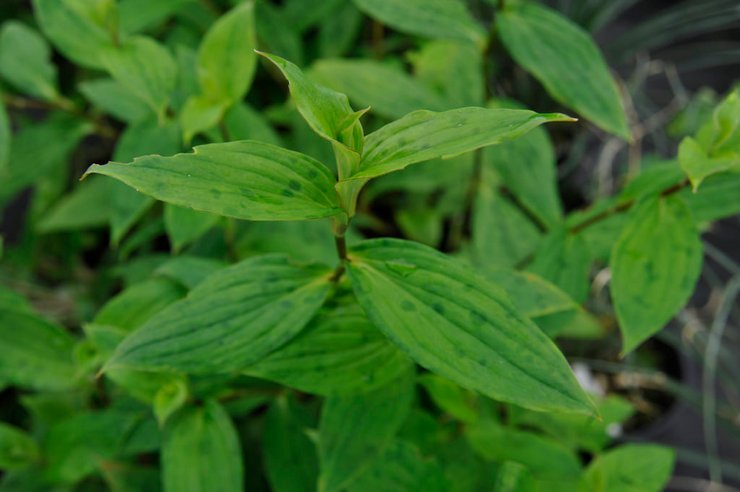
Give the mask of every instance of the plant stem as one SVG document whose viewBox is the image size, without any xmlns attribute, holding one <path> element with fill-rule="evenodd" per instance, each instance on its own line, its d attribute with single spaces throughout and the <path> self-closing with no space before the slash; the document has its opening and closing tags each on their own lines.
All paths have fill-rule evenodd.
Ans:
<svg viewBox="0 0 740 492">
<path fill-rule="evenodd" d="M 226 142 L 230 142 L 231 140 L 231 136 L 229 131 L 223 119 L 222 118 L 219 122 L 218 127 L 221 135 L 225 143 Z"/>
<path fill-rule="evenodd" d="M 341 278 L 345 271 L 345 263 L 347 260 L 347 252 L 346 239 L 344 233 L 340 235 L 335 235 L 335 243 L 337 252 L 340 262 L 333 274 L 330 281 L 337 282 Z"/>
<path fill-rule="evenodd" d="M 625 212 L 635 205 L 636 200 L 632 199 L 604 211 L 587 219 L 580 223 L 572 226 L 568 229 L 568 233 L 576 234 L 581 232 L 585 229 L 610 217 L 619 213 Z M 669 196 L 682 190 L 690 184 L 687 178 L 682 181 L 667 188 L 660 193 L 661 197 Z"/>
</svg>

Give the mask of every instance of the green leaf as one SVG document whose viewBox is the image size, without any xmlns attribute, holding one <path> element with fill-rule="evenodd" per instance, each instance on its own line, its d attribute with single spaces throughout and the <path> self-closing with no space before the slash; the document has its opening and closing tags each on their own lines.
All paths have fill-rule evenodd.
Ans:
<svg viewBox="0 0 740 492">
<path fill-rule="evenodd" d="M 313 65 L 311 72 L 316 80 L 330 88 L 348 95 L 353 102 L 361 107 L 371 107 L 377 114 L 390 118 L 399 118 L 416 109 L 445 110 L 447 105 L 442 98 L 424 85 L 399 69 L 386 63 L 367 59 L 334 59 L 332 60 L 320 60 Z"/>
<path fill-rule="evenodd" d="M 44 233 L 82 229 L 108 225 L 110 215 L 110 185 L 113 181 L 100 177 L 95 177 L 81 183 L 66 195 L 41 217 L 41 219 L 36 225 L 37 232 Z"/>
<path fill-rule="evenodd" d="M 67 390 L 75 384 L 75 368 L 72 355 L 74 340 L 63 328 L 25 309 L 19 309 L 9 306 L 0 308 L 0 383 L 9 383 L 20 387 L 41 390 Z"/>
<path fill-rule="evenodd" d="M 281 396 L 274 400 L 267 413 L 264 430 L 263 447 L 265 467 L 272 492 L 315 492 L 318 475 L 318 460 L 316 447 L 306 434 L 307 420 L 301 408 L 285 396 Z"/>
<path fill-rule="evenodd" d="M 715 174 L 730 170 L 736 170 L 740 171 L 740 152 L 713 158 L 708 155 L 695 139 L 688 137 L 680 143 L 678 154 L 679 162 L 681 167 L 688 177 L 692 185 L 693 190 L 697 191 L 701 183 L 708 177 Z"/>
<path fill-rule="evenodd" d="M 596 490 L 603 492 L 658 492 L 664 489 L 670 478 L 675 458 L 675 452 L 667 447 L 648 444 L 627 444 L 603 454 L 591 462 L 583 477 L 578 492 L 588 492 Z"/>
<path fill-rule="evenodd" d="M 196 374 L 225 373 L 242 369 L 258 361 L 296 336 L 310 320 L 323 303 L 330 288 L 329 273 L 326 268 L 317 265 L 302 267 L 292 264 L 283 256 L 269 255 L 249 259 L 213 274 L 200 284 L 184 299 L 171 305 L 151 318 L 120 345 L 109 365 L 146 369 L 172 369 Z"/>
<path fill-rule="evenodd" d="M 137 97 L 126 89 L 118 82 L 114 80 L 106 78 L 94 79 L 96 80 L 84 81 L 78 85 L 78 89 L 91 103 L 104 112 L 120 120 L 131 123 L 139 121 L 147 117 L 151 113 L 145 102 Z"/>
<path fill-rule="evenodd" d="M 290 92 L 298 110 L 313 131 L 323 138 L 331 142 L 341 144 L 357 152 L 361 151 L 363 134 L 359 119 L 362 113 L 353 111 L 345 95 L 313 82 L 293 63 L 274 55 L 259 53 L 271 61 L 283 74 L 288 81 Z"/>
<path fill-rule="evenodd" d="M 362 30 L 363 24 L 363 15 L 351 1 L 344 1 L 337 11 L 326 17 L 319 27 L 319 32 L 318 39 L 320 58 L 330 58 L 340 56 L 350 51 Z"/>
<path fill-rule="evenodd" d="M 225 104 L 220 101 L 214 101 L 207 96 L 192 96 L 186 100 L 185 104 L 181 110 L 179 117 L 179 121 L 183 132 L 183 140 L 187 146 L 195 135 L 202 133 L 212 128 L 218 124 L 223 117 L 225 109 Z"/>
<path fill-rule="evenodd" d="M 543 238 L 540 231 L 527 215 L 499 191 L 499 185 L 492 168 L 484 167 L 481 173 L 481 182 L 474 201 L 472 221 L 472 257 L 476 265 L 488 267 L 514 267 L 533 254 Z"/>
<path fill-rule="evenodd" d="M 9 470 L 22 468 L 31 464 L 40 458 L 40 453 L 36 442 L 27 434 L 22 430 L 0 421 L 0 469 Z"/>
<path fill-rule="evenodd" d="M 121 30 L 127 33 L 137 33 L 160 24 L 168 18 L 182 9 L 186 5 L 194 2 L 197 0 L 161 0 L 157 1 L 149 0 L 119 0 L 119 13 Z"/>
<path fill-rule="evenodd" d="M 350 179 L 372 178 L 403 169 L 412 164 L 432 159 L 453 157 L 486 146 L 498 144 L 521 136 L 539 125 L 549 122 L 574 120 L 562 114 L 540 114 L 526 110 L 492 109 L 469 107 L 442 112 L 435 112 L 423 110 L 415 111 L 398 120 L 383 127 L 367 136 L 359 171 L 350 177 Z"/>
<path fill-rule="evenodd" d="M 228 104 L 235 102 L 243 98 L 252 82 L 256 67 L 256 42 L 254 12 L 254 5 L 252 1 L 242 3 L 220 18 L 205 35 L 198 51 L 198 76 L 202 92 L 207 97 L 215 101 L 222 101 Z"/>
<path fill-rule="evenodd" d="M 11 141 L 11 126 L 5 106 L 4 102 L 0 100 L 0 174 L 2 174 L 4 169 L 7 165 L 10 153 Z"/>
<path fill-rule="evenodd" d="M 260 47 L 270 52 L 290 60 L 300 65 L 304 63 L 304 56 L 303 41 L 298 31 L 285 27 L 289 22 L 285 9 L 268 2 L 258 1 L 255 6 L 256 12 L 255 17 L 259 20 L 256 24 Z M 306 4 L 310 12 L 315 12 L 330 2 Z"/>
<path fill-rule="evenodd" d="M 481 52 L 468 43 L 448 40 L 437 40 L 425 44 L 419 52 L 410 54 L 410 60 L 413 64 L 415 77 L 440 94 L 448 105 L 445 109 L 460 107 L 481 105 L 484 100 L 485 91 Z"/>
<path fill-rule="evenodd" d="M 521 313 L 528 317 L 533 318 L 576 309 L 577 305 L 567 294 L 551 283 L 539 276 L 528 272 L 524 272 L 506 268 L 492 268 L 484 271 L 483 275 L 492 282 L 505 290 Z"/>
<path fill-rule="evenodd" d="M 510 461 L 524 465 L 534 478 L 549 480 L 561 480 L 577 482 L 581 473 L 580 461 L 574 452 L 568 449 L 556 441 L 528 432 L 506 427 L 493 421 L 488 420 L 469 427 L 466 431 L 466 435 L 474 449 L 484 458 L 501 462 Z"/>
<path fill-rule="evenodd" d="M 298 220 L 328 217 L 340 213 L 334 188 L 334 178 L 326 167 L 308 156 L 272 145 L 253 141 L 242 141 L 219 144 L 212 144 L 196 147 L 192 154 L 179 154 L 172 157 L 150 156 L 135 159 L 131 164 L 111 163 L 104 166 L 92 165 L 87 172 L 107 175 L 116 178 L 143 193 L 166 202 L 220 215 L 250 220 Z"/>
<path fill-rule="evenodd" d="M 368 15 L 395 29 L 407 33 L 432 38 L 455 39 L 473 42 L 477 47 L 482 48 L 487 44 L 486 33 L 477 23 L 467 10 L 465 3 L 459 0 L 353 0 L 357 7 Z"/>
<path fill-rule="evenodd" d="M 436 461 L 424 458 L 418 448 L 409 442 L 396 440 L 388 447 L 380 458 L 364 473 L 357 478 L 347 489 L 351 492 L 420 492 L 445 492 L 451 489 L 442 469 Z"/>
<path fill-rule="evenodd" d="M 140 326 L 151 317 L 184 296 L 186 292 L 181 286 L 172 281 L 162 278 L 155 278 L 130 286 L 106 302 L 96 315 L 92 323 L 96 324 L 117 327 L 129 332 Z"/>
<path fill-rule="evenodd" d="M 551 340 L 531 322 L 517 312 L 505 292 L 476 274 L 471 268 L 431 248 L 401 240 L 382 239 L 362 242 L 351 251 L 348 272 L 358 299 L 373 323 L 388 337 L 422 366 L 469 389 L 475 390 L 495 399 L 513 402 L 528 408 L 591 413 L 592 405 L 577 383 L 565 359 Z"/>
<path fill-rule="evenodd" d="M 134 37 L 129 39 L 121 46 L 108 49 L 103 53 L 102 61 L 112 77 L 124 87 L 143 101 L 163 120 L 165 112 L 175 87 L 177 72 L 177 67 L 174 59 L 167 49 L 149 37 Z"/>
<path fill-rule="evenodd" d="M 154 397 L 153 406 L 154 413 L 161 427 L 163 426 L 171 416 L 185 404 L 188 396 L 188 390 L 187 385 L 182 379 L 175 379 L 170 383 L 163 385 L 157 392 Z"/>
<path fill-rule="evenodd" d="M 618 88 L 600 51 L 588 33 L 560 14 L 536 3 L 522 3 L 508 7 L 497 15 L 496 27 L 504 44 L 516 62 L 522 66 L 541 82 L 550 95 L 558 101 L 575 110 L 601 128 L 630 141 L 631 135 Z"/>
<path fill-rule="evenodd" d="M 477 396 L 473 393 L 446 379 L 433 374 L 425 374 L 419 377 L 419 381 L 436 405 L 441 409 L 458 420 L 467 424 L 474 423 L 478 419 Z"/>
<path fill-rule="evenodd" d="M 703 257 L 701 241 L 689 209 L 679 197 L 649 198 L 641 202 L 631 214 L 629 220 L 613 249 L 610 264 L 612 273 L 611 294 L 623 339 L 623 353 L 628 353 L 649 337 L 658 331 L 685 305 L 692 293 L 701 271 Z"/>
<path fill-rule="evenodd" d="M 356 303 L 338 307 L 316 317 L 300 335 L 286 345 L 247 369 L 246 374 L 273 380 L 305 392 L 327 395 L 357 391 L 365 391 L 384 385 L 409 370 L 410 362 L 406 356 L 398 351 L 369 321 Z"/>
<path fill-rule="evenodd" d="M 55 101 L 59 96 L 56 79 L 57 75 L 55 66 L 51 62 L 51 51 L 44 38 L 31 28 L 20 22 L 14 21 L 4 23 L 0 35 L 0 75 L 18 90 L 31 96 L 49 101 Z"/>
<path fill-rule="evenodd" d="M 190 256 L 181 256 L 170 259 L 155 270 L 155 274 L 159 275 L 175 280 L 189 289 L 193 289 L 210 275 L 221 269 L 225 266 L 220 260 Z"/>
<path fill-rule="evenodd" d="M 239 103 L 234 105 L 228 110 L 224 116 L 224 122 L 229 135 L 232 140 L 244 140 L 248 139 L 260 141 L 280 146 L 281 139 L 269 123 L 261 113 L 245 103 Z"/>
<path fill-rule="evenodd" d="M 528 270 L 551 282 L 568 294 L 577 302 L 584 302 L 588 296 L 590 287 L 589 274 L 592 261 L 587 246 L 580 235 L 570 233 L 561 227 L 548 234 L 540 244 L 533 260 L 529 266 Z"/>
<path fill-rule="evenodd" d="M 215 400 L 208 400 L 203 407 L 187 407 L 167 421 L 161 455 L 164 492 L 199 492 L 209 490 L 228 492 L 238 492 L 243 490 L 243 459 L 237 431 L 223 408 Z"/>
<path fill-rule="evenodd" d="M 113 37 L 111 31 L 116 15 L 114 3 L 108 0 L 33 0 L 34 11 L 36 19 L 42 31 L 51 41 L 60 52 L 75 63 L 85 67 L 100 69 L 104 67 L 103 56 L 106 50 L 114 47 Z"/>
<path fill-rule="evenodd" d="M 185 246 L 196 240 L 219 222 L 219 216 L 167 203 L 164 210 L 165 229 L 170 240 L 173 251 L 178 252 Z"/>
<path fill-rule="evenodd" d="M 691 193 L 687 190 L 680 195 L 685 200 L 697 222 L 709 222 L 732 216 L 740 213 L 740 174 L 734 173 L 724 173 L 708 177 L 703 183 L 701 190 L 696 193 Z"/>
<path fill-rule="evenodd" d="M 372 391 L 347 395 L 338 395 L 329 397 L 325 400 L 321 415 L 319 430 L 319 453 L 320 465 L 319 492 L 335 492 L 345 488 L 377 459 L 391 443 L 408 413 L 412 400 L 414 387 L 412 374 L 408 372 L 400 378 Z"/>
</svg>

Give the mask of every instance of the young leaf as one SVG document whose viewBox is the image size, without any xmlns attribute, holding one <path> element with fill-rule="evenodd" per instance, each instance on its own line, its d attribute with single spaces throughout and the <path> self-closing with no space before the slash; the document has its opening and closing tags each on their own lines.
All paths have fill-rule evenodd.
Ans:
<svg viewBox="0 0 740 492">
<path fill-rule="evenodd" d="M 81 66 L 98 69 L 104 68 L 103 55 L 106 50 L 114 48 L 113 37 L 109 31 L 111 22 L 116 15 L 114 3 L 106 0 L 33 0 L 34 13 L 41 30 L 64 55 Z M 96 10 L 102 15 L 95 15 Z"/>
<path fill-rule="evenodd" d="M 658 492 L 664 489 L 671 475 L 675 458 L 675 452 L 667 447 L 647 444 L 626 444 L 599 456 L 591 462 L 582 479 L 578 491 L 585 492 L 596 490 L 604 492 Z"/>
<path fill-rule="evenodd" d="M 623 353 L 628 353 L 649 337 L 661 329 L 686 303 L 693 291 L 701 271 L 702 261 L 702 246 L 699 235 L 688 207 L 679 197 L 646 198 L 631 214 L 628 222 L 613 249 L 610 264 L 612 272 L 611 294 L 623 339 Z"/>
<path fill-rule="evenodd" d="M 485 31 L 477 23 L 467 10 L 465 3 L 458 0 L 353 0 L 357 7 L 368 15 L 399 31 L 431 38 L 456 39 L 472 42 L 481 49 L 487 43 Z"/>
<path fill-rule="evenodd" d="M 316 448 L 305 432 L 307 424 L 300 408 L 284 395 L 274 400 L 267 413 L 264 431 L 263 451 L 266 471 L 273 492 L 315 492 L 318 475 L 318 460 Z"/>
<path fill-rule="evenodd" d="M 558 101 L 572 108 L 604 130 L 629 140 L 631 136 L 618 88 L 600 51 L 588 33 L 562 15 L 543 6 L 533 3 L 518 3 L 513 6 L 509 6 L 497 15 L 496 26 L 503 42 L 514 59 L 541 82 L 550 95 Z"/>
<path fill-rule="evenodd" d="M 198 77 L 203 95 L 212 100 L 231 104 L 243 98 L 252 82 L 256 67 L 256 55 L 254 51 L 256 47 L 254 5 L 252 1 L 242 3 L 220 18 L 205 35 L 198 51 Z"/>
<path fill-rule="evenodd" d="M 437 158 L 453 157 L 483 147 L 511 140 L 544 123 L 560 121 L 574 121 L 563 114 L 539 114 L 528 110 L 490 109 L 474 107 L 469 107 L 442 112 L 435 112 L 423 110 L 415 111 L 398 120 L 391 123 L 370 134 L 366 138 L 359 171 L 348 179 L 372 178 L 403 169 L 412 164 Z"/>
<path fill-rule="evenodd" d="M 357 304 L 349 304 L 316 317 L 302 333 L 286 345 L 247 369 L 246 374 L 273 380 L 305 392 L 327 395 L 369 390 L 386 384 L 409 370 L 410 360 L 399 351 L 371 324 Z"/>
<path fill-rule="evenodd" d="M 348 95 L 353 102 L 361 107 L 371 107 L 375 113 L 391 118 L 399 118 L 414 110 L 420 109 L 437 110 L 447 109 L 445 100 L 421 83 L 397 68 L 377 61 L 360 59 L 354 60 L 333 59 L 335 60 L 320 60 L 313 65 L 311 73 L 318 81 L 331 88 Z"/>
<path fill-rule="evenodd" d="M 176 252 L 181 250 L 185 246 L 196 240 L 210 229 L 218 223 L 219 217 L 215 215 L 190 209 L 167 203 L 164 209 L 165 228 L 171 244 L 172 249 Z"/>
<path fill-rule="evenodd" d="M 478 391 L 492 398 L 513 402 L 528 408 L 590 413 L 593 409 L 590 400 L 580 388 L 565 359 L 551 340 L 531 322 L 519 314 L 504 291 L 480 277 L 471 268 L 428 247 L 402 240 L 381 239 L 362 242 L 351 251 L 348 270 L 357 298 L 374 324 L 388 337 L 422 366 L 467 388 Z"/>
<path fill-rule="evenodd" d="M 259 53 L 279 68 L 288 81 L 290 92 L 298 110 L 311 128 L 321 137 L 331 142 L 342 144 L 355 151 L 360 152 L 362 148 L 363 131 L 358 119 L 360 115 L 351 108 L 347 96 L 313 82 L 294 64 L 275 55 Z"/>
<path fill-rule="evenodd" d="M 687 137 L 680 143 L 678 155 L 680 165 L 688 177 L 692 185 L 693 190 L 697 191 L 701 183 L 708 177 L 715 174 L 730 170 L 736 170 L 740 171 L 740 152 L 716 157 L 710 157 L 694 138 Z"/>
<path fill-rule="evenodd" d="M 175 379 L 170 383 L 166 384 L 159 388 L 154 397 L 153 406 L 154 413 L 161 427 L 163 426 L 170 417 L 186 403 L 188 392 L 187 384 L 181 379 Z"/>
<path fill-rule="evenodd" d="M 20 22 L 10 21 L 3 25 L 0 35 L 0 75 L 18 90 L 34 97 L 49 101 L 55 101 L 59 96 L 56 79 L 57 75 L 55 66 L 51 62 L 51 51 L 44 38 L 31 28 Z"/>
<path fill-rule="evenodd" d="M 407 415 L 412 401 L 414 387 L 412 374 L 408 372 L 400 378 L 370 392 L 331 396 L 326 399 L 322 411 L 319 429 L 319 454 L 321 474 L 319 480 L 319 492 L 336 492 L 344 489 L 379 457 L 391 442 Z"/>
<path fill-rule="evenodd" d="M 237 431 L 224 409 L 215 400 L 208 400 L 203 407 L 189 407 L 184 409 L 169 420 L 165 428 L 164 439 L 161 455 L 164 492 L 199 492 L 209 490 L 228 492 L 239 492 L 243 490 L 243 460 Z"/>
<path fill-rule="evenodd" d="M 36 443 L 32 438 L 22 430 L 0 421 L 0 469 L 7 470 L 11 470 L 30 465 L 40 457 L 40 452 Z"/>
<path fill-rule="evenodd" d="M 122 46 L 105 50 L 102 57 L 103 63 L 115 80 L 142 100 L 163 120 L 165 111 L 169 103 L 170 97 L 175 87 L 177 72 L 177 67 L 173 58 L 167 49 L 149 37 L 135 37 L 126 41 Z"/>
<path fill-rule="evenodd" d="M 114 177 L 143 193 L 166 202 L 215 214 L 250 220 L 303 220 L 333 216 L 341 212 L 333 186 L 335 179 L 326 167 L 308 156 L 272 145 L 253 141 L 241 141 L 195 147 L 193 154 L 179 154 L 171 157 L 149 156 L 136 159 L 131 164 L 111 163 L 104 166 L 92 165 L 85 174 L 96 173 Z"/>
<path fill-rule="evenodd" d="M 121 366 L 144 369 L 172 369 L 196 374 L 226 373 L 247 367 L 283 345 L 300 332 L 322 305 L 330 287 L 329 272 L 323 267 L 317 265 L 302 267 L 291 264 L 285 256 L 267 255 L 247 260 L 215 273 L 200 284 L 184 299 L 161 311 L 128 337 L 118 348 L 108 366 Z"/>
<path fill-rule="evenodd" d="M 9 383 L 24 388 L 43 390 L 65 390 L 75 385 L 75 368 L 72 355 L 74 340 L 64 329 L 25 309 L 17 309 L 11 306 L 0 307 L 0 383 Z"/>
</svg>

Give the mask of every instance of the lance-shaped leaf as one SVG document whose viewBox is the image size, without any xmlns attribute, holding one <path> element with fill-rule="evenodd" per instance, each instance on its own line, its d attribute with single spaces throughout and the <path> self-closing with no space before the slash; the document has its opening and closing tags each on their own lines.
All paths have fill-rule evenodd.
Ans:
<svg viewBox="0 0 740 492">
<path fill-rule="evenodd" d="M 522 3 L 503 10 L 497 17 L 496 25 L 504 44 L 514 59 L 541 82 L 552 97 L 575 110 L 604 130 L 626 139 L 631 138 L 618 88 L 601 53 L 589 34 L 563 16 L 545 7 L 532 3 Z"/>
<path fill-rule="evenodd" d="M 164 492 L 199 492 L 209 490 L 228 492 L 238 492 L 243 490 L 243 460 L 237 431 L 226 412 L 217 402 L 210 400 L 202 407 L 186 408 L 169 420 L 165 429 L 162 450 L 162 471 Z"/>
<path fill-rule="evenodd" d="M 210 99 L 232 103 L 238 101 L 244 96 L 252 82 L 256 67 L 256 55 L 254 51 L 256 44 L 254 12 L 254 3 L 249 1 L 239 5 L 218 20 L 204 37 L 198 52 L 198 76 L 202 92 Z"/>
<path fill-rule="evenodd" d="M 511 140 L 546 122 L 561 121 L 575 121 L 571 118 L 561 114 L 541 114 L 526 110 L 502 109 L 489 109 L 477 107 L 468 107 L 442 112 L 436 112 L 421 110 L 410 113 L 404 117 L 377 130 L 366 137 L 359 172 L 355 173 L 350 179 L 372 178 L 403 169 L 409 165 L 437 158 L 450 158 L 486 146 Z"/>
<path fill-rule="evenodd" d="M 322 305 L 330 288 L 329 273 L 323 265 L 297 266 L 281 255 L 266 255 L 247 260 L 213 274 L 192 290 L 186 298 L 169 306 L 153 317 L 127 338 L 118 348 L 108 366 L 124 366 L 143 369 L 152 368 L 173 369 L 191 373 L 225 373 L 247 367 L 283 345 L 300 332 Z"/>
<path fill-rule="evenodd" d="M 351 251 L 348 270 L 357 298 L 374 324 L 422 366 L 467 388 L 478 391 L 490 397 L 534 409 L 579 412 L 592 412 L 592 404 L 578 384 L 565 359 L 551 340 L 530 321 L 518 312 L 503 290 L 481 277 L 469 267 L 431 248 L 407 241 L 386 239 L 362 242 Z"/>
<path fill-rule="evenodd" d="M 410 360 L 383 336 L 370 322 L 356 303 L 333 310 L 319 316 L 301 334 L 288 344 L 246 370 L 247 374 L 277 381 L 305 392 L 327 395 L 355 391 L 365 391 L 388 383 L 409 369 Z"/>
<path fill-rule="evenodd" d="M 107 49 L 103 54 L 102 61 L 115 80 L 146 103 L 162 119 L 172 93 L 175 87 L 177 72 L 177 67 L 173 58 L 167 49 L 152 39 L 145 37 L 135 37 L 127 41 L 123 46 Z"/>
<path fill-rule="evenodd" d="M 51 51 L 45 39 L 34 30 L 17 21 L 9 21 L 3 25 L 0 35 L 0 74 L 4 78 L 18 90 L 35 97 L 50 101 L 58 99 L 57 79 L 56 67 L 51 63 Z"/>
<path fill-rule="evenodd" d="M 320 465 L 319 492 L 333 492 L 342 490 L 373 463 L 391 443 L 408 413 L 413 395 L 413 377 L 410 371 L 400 378 L 372 391 L 347 395 L 337 395 L 326 399 L 322 411 L 319 429 L 319 455 Z"/>
<path fill-rule="evenodd" d="M 370 16 L 402 32 L 433 38 L 454 39 L 470 41 L 481 47 L 486 44 L 486 33 L 476 22 L 466 8 L 465 3 L 458 0 L 353 0 L 357 7 Z"/>
<path fill-rule="evenodd" d="M 363 134 L 359 119 L 363 112 L 355 112 L 351 107 L 346 95 L 313 82 L 294 64 L 275 55 L 260 53 L 264 57 L 271 61 L 283 74 L 288 81 L 290 92 L 298 110 L 310 127 L 321 137 L 332 142 L 340 143 L 356 151 L 361 150 Z"/>
<path fill-rule="evenodd" d="M 194 153 L 163 157 L 155 155 L 135 159 L 131 164 L 111 163 L 104 165 L 92 165 L 85 174 L 96 173 L 114 177 L 143 193 L 166 202 L 207 212 L 248 220 L 298 220 L 328 217 L 340 213 L 334 188 L 334 178 L 329 170 L 319 162 L 305 155 L 269 144 L 253 141 L 241 141 L 195 147 Z"/>
<path fill-rule="evenodd" d="M 687 302 L 693 291 L 701 270 L 702 260 L 702 244 L 690 211 L 681 198 L 671 196 L 663 198 L 647 198 L 633 211 L 628 222 L 613 249 L 610 264 L 612 272 L 611 294 L 623 339 L 623 354 L 631 351 L 646 339 L 661 329 Z"/>
</svg>

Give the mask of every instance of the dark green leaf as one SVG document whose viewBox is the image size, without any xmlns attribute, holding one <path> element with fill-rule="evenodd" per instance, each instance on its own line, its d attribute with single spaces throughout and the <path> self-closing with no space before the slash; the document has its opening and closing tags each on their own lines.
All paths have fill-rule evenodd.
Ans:
<svg viewBox="0 0 740 492">
<path fill-rule="evenodd" d="M 446 103 L 446 109 L 461 107 L 482 105 L 485 92 L 481 52 L 469 43 L 449 40 L 437 40 L 425 44 L 419 52 L 409 55 L 413 64 L 415 77 L 440 94 Z"/>
<path fill-rule="evenodd" d="M 693 291 L 701 271 L 702 261 L 702 246 L 699 235 L 688 207 L 679 197 L 647 198 L 631 213 L 630 218 L 614 248 L 610 262 L 612 273 L 611 294 L 623 339 L 623 353 L 628 353 L 649 337 L 658 331 L 685 305 Z"/>
<path fill-rule="evenodd" d="M 476 274 L 471 268 L 428 247 L 402 240 L 381 239 L 362 242 L 351 251 L 348 271 L 357 297 L 373 323 L 404 351 L 426 368 L 463 386 L 500 400 L 509 401 L 534 409 L 582 412 L 591 413 L 592 405 L 577 383 L 565 359 L 551 340 L 531 322 L 517 312 L 505 292 Z"/>
<path fill-rule="evenodd" d="M 174 302 L 182 298 L 186 292 L 181 286 L 167 279 L 161 278 L 154 278 L 131 286 L 109 300 L 98 312 L 93 320 L 95 324 L 117 327 L 129 332 L 140 326 L 147 320 Z"/>
<path fill-rule="evenodd" d="M 172 259 L 159 266 L 154 273 L 177 281 L 189 289 L 193 289 L 210 275 L 223 268 L 225 264 L 219 260 L 192 256 L 180 256 Z"/>
<path fill-rule="evenodd" d="M 590 286 L 589 275 L 592 261 L 585 243 L 580 235 L 570 233 L 563 229 L 557 229 L 552 232 L 541 242 L 534 259 L 528 269 L 532 272 L 551 282 L 568 294 L 577 302 L 584 302 L 588 296 Z"/>
<path fill-rule="evenodd" d="M 329 273 L 325 267 L 315 266 L 300 267 L 290 263 L 284 256 L 268 255 L 247 260 L 213 274 L 200 284 L 184 299 L 161 311 L 128 337 L 118 348 L 109 366 L 173 369 L 191 373 L 226 373 L 247 367 L 288 342 L 303 329 L 323 303 L 330 287 Z"/>
<path fill-rule="evenodd" d="M 436 405 L 441 409 L 458 420 L 467 424 L 473 423 L 478 419 L 477 396 L 473 393 L 442 377 L 432 374 L 425 374 L 419 377 L 419 381 Z"/>
<path fill-rule="evenodd" d="M 27 434 L 22 430 L 0 421 L 0 469 L 9 470 L 20 468 L 29 465 L 40 458 L 40 453 L 36 442 Z"/>
<path fill-rule="evenodd" d="M 328 217 L 340 213 L 334 188 L 334 178 L 326 167 L 308 156 L 256 141 L 241 141 L 221 144 L 213 144 L 196 147 L 193 154 L 179 154 L 172 157 L 150 156 L 136 159 L 130 164 L 113 163 L 91 166 L 87 172 L 112 176 L 143 193 L 166 202 L 207 212 L 248 220 L 296 220 Z"/>
<path fill-rule="evenodd" d="M 0 174 L 2 174 L 5 167 L 6 167 L 10 153 L 11 141 L 11 128 L 10 123 L 4 102 L 0 100 Z"/>
<path fill-rule="evenodd" d="M 625 139 L 632 139 L 618 88 L 600 51 L 588 33 L 562 15 L 543 6 L 533 3 L 521 3 L 508 7 L 497 16 L 496 26 L 506 47 L 516 61 L 536 77 L 556 100 L 575 110 L 598 126 Z"/>
<path fill-rule="evenodd" d="M 584 475 L 579 488 L 578 492 L 590 492 L 596 490 L 603 492 L 658 492 L 664 489 L 671 475 L 675 458 L 675 452 L 667 447 L 647 444 L 627 444 L 599 456 L 590 464 Z"/>
<path fill-rule="evenodd" d="M 320 492 L 333 492 L 342 490 L 349 485 L 377 459 L 391 443 L 408 413 L 413 395 L 413 376 L 408 372 L 400 378 L 370 392 L 331 396 L 326 399 L 322 411 L 319 432 L 319 454 L 321 471 L 318 488 Z"/>
<path fill-rule="evenodd" d="M 9 21 L 3 25 L 0 35 L 0 75 L 18 90 L 31 96 L 49 101 L 54 101 L 59 97 L 56 78 L 56 69 L 51 62 L 51 51 L 45 40 L 36 31 L 17 21 Z"/>
<path fill-rule="evenodd" d="M 122 30 L 128 33 L 137 33 L 159 24 L 178 11 L 185 5 L 195 2 L 197 0 L 161 0 L 157 1 L 153 0 L 119 0 L 119 8 L 120 26 Z"/>
<path fill-rule="evenodd" d="M 364 13 L 400 31 L 431 38 L 442 38 L 463 40 L 472 42 L 480 48 L 487 43 L 485 32 L 472 17 L 467 10 L 465 3 L 459 0 L 352 0 Z"/>
<path fill-rule="evenodd" d="M 513 139 L 544 123 L 559 121 L 573 121 L 563 114 L 540 114 L 526 110 L 492 109 L 469 107 L 442 112 L 435 112 L 423 110 L 415 111 L 398 120 L 383 127 L 367 136 L 359 171 L 349 179 L 371 178 L 403 169 L 412 164 L 437 158 L 453 157 L 486 146 L 493 145 Z"/>
<path fill-rule="evenodd" d="M 247 369 L 247 374 L 277 381 L 283 384 L 306 392 L 326 395 L 356 391 L 365 391 L 384 385 L 408 371 L 410 362 L 406 356 L 398 351 L 369 321 L 356 303 L 334 309 L 315 318 L 302 333 L 286 345 Z"/>
<path fill-rule="evenodd" d="M 185 408 L 168 421 L 164 434 L 164 441 L 161 454 L 164 492 L 196 492 L 209 491 L 238 492 L 243 490 L 243 463 L 238 435 L 228 415 L 216 401 L 208 400 L 203 407 L 193 407 Z"/>
</svg>

